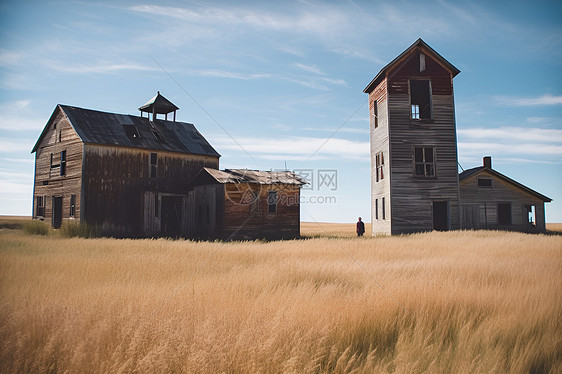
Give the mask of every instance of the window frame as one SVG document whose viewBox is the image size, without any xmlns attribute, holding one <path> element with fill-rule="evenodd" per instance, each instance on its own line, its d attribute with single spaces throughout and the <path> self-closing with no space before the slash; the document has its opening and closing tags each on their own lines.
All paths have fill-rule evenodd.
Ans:
<svg viewBox="0 0 562 374">
<path fill-rule="evenodd" d="M 268 191 L 268 201 L 267 199 L 268 205 L 268 213 L 271 214 L 276 214 L 277 212 L 278 198 L 278 194 L 276 190 L 272 190 Z"/>
<path fill-rule="evenodd" d="M 492 178 L 477 178 L 477 187 L 480 188 L 492 188 L 493 186 Z M 489 180 L 489 185 L 485 184 L 481 184 L 481 180 L 483 183 L 484 181 L 488 182 Z"/>
<path fill-rule="evenodd" d="M 410 111 L 410 119 L 414 121 L 432 121 L 433 119 L 432 87 L 432 83 L 430 78 L 424 77 L 414 78 L 409 78 L 408 82 Z M 420 102 L 414 102 L 414 89 L 415 89 L 417 93 L 420 88 L 414 88 L 412 87 L 417 85 L 416 83 L 412 84 L 412 82 L 421 82 L 426 80 L 427 84 L 427 101 L 429 108 L 428 110 L 429 114 L 422 117 L 422 113 L 425 113 L 425 109 L 421 107 Z M 418 107 L 416 111 L 414 111 L 414 107 Z M 421 95 L 415 95 L 417 97 L 422 96 Z"/>
<path fill-rule="evenodd" d="M 67 164 L 66 157 L 66 149 L 60 152 L 60 173 L 59 171 L 60 176 L 66 176 L 66 162 Z"/>
<path fill-rule="evenodd" d="M 36 195 L 36 209 L 35 216 L 38 217 L 45 217 L 45 208 L 46 196 L 44 195 Z"/>
<path fill-rule="evenodd" d="M 374 124 L 374 128 L 378 128 L 378 100 L 374 100 L 373 104 L 373 108 Z"/>
<path fill-rule="evenodd" d="M 150 152 L 149 157 L 149 178 L 152 179 L 157 179 L 158 175 L 158 154 L 155 152 Z M 155 161 L 153 164 L 153 156 Z"/>
<path fill-rule="evenodd" d="M 421 179 L 433 179 L 437 178 L 437 172 L 436 161 L 437 157 L 436 146 L 432 145 L 421 145 L 417 146 L 412 146 L 412 155 L 413 177 Z M 433 160 L 430 162 L 426 161 L 426 149 L 432 149 L 432 156 Z M 416 150 L 421 148 L 422 152 L 422 161 L 417 161 L 416 156 Z M 417 166 L 422 164 L 423 168 L 423 175 L 417 173 Z M 434 174 L 428 175 L 427 170 L 427 165 L 431 165 L 433 173 Z"/>
<path fill-rule="evenodd" d="M 382 151 L 377 153 L 376 153 L 375 157 L 376 177 L 376 182 L 378 182 L 384 179 L 384 152 Z"/>
</svg>

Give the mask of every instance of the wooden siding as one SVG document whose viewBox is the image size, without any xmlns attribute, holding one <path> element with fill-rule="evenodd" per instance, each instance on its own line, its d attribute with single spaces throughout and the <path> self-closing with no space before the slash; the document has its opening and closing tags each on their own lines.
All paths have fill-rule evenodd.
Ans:
<svg viewBox="0 0 562 374">
<path fill-rule="evenodd" d="M 416 51 L 393 71 L 388 79 L 389 150 L 390 180 L 390 207 L 387 211 L 387 217 L 391 219 L 391 233 L 394 234 L 433 230 L 433 202 L 447 201 L 449 205 L 449 229 L 456 229 L 460 227 L 456 134 L 454 108 L 452 74 L 426 53 L 426 71 L 419 72 L 419 51 Z M 431 83 L 432 118 L 428 120 L 411 120 L 409 85 L 409 79 L 429 79 Z M 435 160 L 436 176 L 432 178 L 414 177 L 413 150 L 417 146 L 435 147 Z"/>
<path fill-rule="evenodd" d="M 62 197 L 62 221 L 70 219 L 70 207 L 71 195 L 76 195 L 74 219 L 81 219 L 81 181 L 83 148 L 82 143 L 67 119 L 60 110 L 52 119 L 41 142 L 37 148 L 35 156 L 35 173 L 33 199 L 33 218 L 42 218 L 37 216 L 37 196 L 43 196 L 45 200 L 44 220 L 52 223 L 53 213 L 52 197 Z M 51 153 L 53 158 L 53 164 L 60 164 L 60 156 L 62 151 L 66 151 L 65 176 L 60 175 L 61 166 L 51 168 Z"/>
<path fill-rule="evenodd" d="M 87 223 L 101 227 L 104 231 L 118 235 L 143 235 L 144 227 L 156 228 L 155 223 L 143 223 L 146 209 L 150 210 L 150 204 L 145 207 L 146 191 L 152 191 L 162 194 L 183 194 L 187 196 L 187 184 L 202 167 L 218 168 L 218 157 L 214 157 L 166 152 L 157 152 L 158 162 L 156 178 L 150 178 L 150 150 L 142 150 L 130 148 L 95 145 L 87 144 L 85 148 L 84 157 L 83 188 L 83 200 L 84 219 Z"/>
<path fill-rule="evenodd" d="M 245 193 L 247 197 L 247 190 L 238 184 L 225 184 L 224 205 L 224 236 L 235 238 L 265 238 L 274 239 L 299 237 L 300 233 L 300 187 L 289 185 L 273 185 L 245 184 L 255 195 L 258 199 L 257 206 L 243 197 Z M 278 199 L 276 213 L 269 213 L 268 195 L 269 191 L 277 191 Z"/>
<path fill-rule="evenodd" d="M 460 188 L 462 219 L 462 229 L 496 229 L 526 231 L 546 231 L 545 225 L 544 202 L 535 196 L 525 192 L 511 184 L 504 181 L 485 171 L 483 171 L 475 175 L 467 178 L 460 183 Z M 511 205 L 511 214 L 512 224 L 498 224 L 498 203 L 507 203 Z M 535 214 L 536 226 L 529 225 L 528 220 L 528 213 L 527 206 L 535 205 Z M 492 180 L 492 187 L 478 187 L 478 178 L 488 178 Z"/>
<path fill-rule="evenodd" d="M 389 143 L 388 98 L 387 100 L 387 80 L 385 79 L 369 94 L 370 122 L 370 135 L 371 173 L 371 211 L 372 235 L 387 235 L 391 233 L 390 206 L 390 182 L 391 174 L 389 173 L 391 162 Z M 376 155 L 382 151 L 384 159 L 384 164 L 383 168 L 384 178 L 378 181 L 376 179 Z M 375 129 L 374 102 L 377 101 L 378 113 L 378 125 Z M 385 203 L 385 220 L 382 219 L 382 206 L 383 196 Z M 377 216 L 377 208 L 378 210 L 378 219 Z"/>
</svg>

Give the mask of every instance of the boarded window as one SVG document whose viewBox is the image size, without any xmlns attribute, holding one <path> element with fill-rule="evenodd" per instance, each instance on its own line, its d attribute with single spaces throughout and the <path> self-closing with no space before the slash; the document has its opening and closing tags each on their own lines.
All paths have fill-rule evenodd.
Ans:
<svg viewBox="0 0 562 374">
<path fill-rule="evenodd" d="M 417 177 L 435 177 L 435 148 L 431 147 L 414 147 L 414 175 Z"/>
<path fill-rule="evenodd" d="M 488 178 L 478 178 L 478 187 L 492 187 L 492 179 Z"/>
<path fill-rule="evenodd" d="M 373 109 L 374 123 L 374 127 L 377 128 L 378 126 L 378 104 L 376 100 L 375 100 L 373 104 Z"/>
<path fill-rule="evenodd" d="M 421 72 L 425 71 L 426 67 L 426 61 L 425 57 L 427 57 L 422 53 L 420 53 L 420 64 L 419 71 Z"/>
<path fill-rule="evenodd" d="M 71 217 L 75 217 L 75 211 L 76 199 L 76 195 L 74 194 L 72 194 L 70 198 L 70 209 L 69 216 Z"/>
<path fill-rule="evenodd" d="M 383 152 L 380 152 L 376 154 L 375 158 L 376 158 L 375 162 L 376 166 L 376 182 L 380 181 L 380 180 L 384 179 L 384 159 Z"/>
<path fill-rule="evenodd" d="M 66 174 L 66 150 L 62 150 L 64 151 L 61 151 L 60 160 L 60 176 L 65 176 Z"/>
<path fill-rule="evenodd" d="M 151 179 L 156 179 L 157 177 L 157 172 L 158 160 L 157 153 L 150 153 L 150 159 L 149 170 L 149 174 Z"/>
<path fill-rule="evenodd" d="M 36 199 L 36 216 L 39 217 L 44 217 L 45 215 L 45 196 L 37 196 Z"/>
<path fill-rule="evenodd" d="M 277 191 L 269 191 L 268 194 L 268 212 L 271 213 L 276 213 L 277 211 L 277 206 L 278 198 Z"/>
<path fill-rule="evenodd" d="M 379 218 L 379 206 L 378 201 L 379 203 L 378 199 L 375 199 L 375 219 L 378 220 Z"/>
<path fill-rule="evenodd" d="M 410 91 L 411 113 L 411 119 L 430 119 L 432 115 L 431 110 L 431 99 L 430 84 L 429 80 L 410 80 Z"/>
<path fill-rule="evenodd" d="M 498 203 L 498 224 L 505 224 L 507 225 L 512 224 L 511 208 L 511 204 L 509 203 Z"/>
</svg>

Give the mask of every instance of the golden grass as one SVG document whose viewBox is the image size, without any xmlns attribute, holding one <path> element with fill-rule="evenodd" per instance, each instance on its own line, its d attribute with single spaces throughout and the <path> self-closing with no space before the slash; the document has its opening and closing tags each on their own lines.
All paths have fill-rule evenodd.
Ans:
<svg viewBox="0 0 562 374">
<path fill-rule="evenodd" d="M 161 240 L 70 239 L 24 235 L 19 231 L 3 230 L 0 234 L 0 372 L 161 373 L 267 373 L 384 372 L 407 373 L 561 373 L 562 368 L 562 237 L 499 232 L 464 232 L 430 233 L 388 238 L 318 238 L 294 241 L 217 243 Z"/>
<path fill-rule="evenodd" d="M 301 222 L 300 229 L 301 227 L 301 236 L 306 237 L 356 237 L 356 223 L 335 223 L 313 222 Z M 365 223 L 365 232 L 364 236 L 371 236 L 371 223 Z"/>
</svg>

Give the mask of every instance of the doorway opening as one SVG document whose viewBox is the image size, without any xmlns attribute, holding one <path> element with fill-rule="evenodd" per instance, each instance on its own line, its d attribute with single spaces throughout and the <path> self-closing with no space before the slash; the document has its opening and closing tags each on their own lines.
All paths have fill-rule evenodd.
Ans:
<svg viewBox="0 0 562 374">
<path fill-rule="evenodd" d="M 61 197 L 52 197 L 52 226 L 54 229 L 58 229 L 61 227 L 62 223 L 62 202 L 63 198 Z"/>
<path fill-rule="evenodd" d="M 433 204 L 433 229 L 439 231 L 446 231 L 450 229 L 449 222 L 449 201 L 434 201 Z"/>
</svg>

